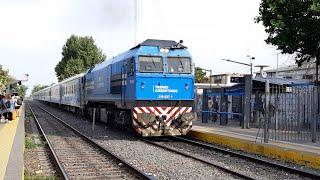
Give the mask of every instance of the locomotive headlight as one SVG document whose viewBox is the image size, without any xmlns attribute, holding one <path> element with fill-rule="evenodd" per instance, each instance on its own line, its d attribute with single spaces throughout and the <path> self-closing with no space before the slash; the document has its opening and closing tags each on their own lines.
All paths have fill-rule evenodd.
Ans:
<svg viewBox="0 0 320 180">
<path fill-rule="evenodd" d="M 165 48 L 160 48 L 160 52 L 163 53 L 169 53 L 169 49 Z"/>
</svg>

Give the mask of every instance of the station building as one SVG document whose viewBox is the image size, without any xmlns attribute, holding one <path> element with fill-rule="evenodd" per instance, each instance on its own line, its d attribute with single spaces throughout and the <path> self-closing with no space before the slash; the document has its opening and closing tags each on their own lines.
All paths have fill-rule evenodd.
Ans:
<svg viewBox="0 0 320 180">
<path fill-rule="evenodd" d="M 265 70 L 265 72 L 267 76 L 267 78 L 277 78 L 292 79 L 307 80 L 311 81 L 315 81 L 316 77 L 316 70 L 315 63 L 305 63 L 300 67 L 297 65 L 296 64 L 287 66 L 279 67 L 278 69 L 276 68 Z M 257 76 L 261 76 L 259 72 L 255 75 Z"/>
</svg>

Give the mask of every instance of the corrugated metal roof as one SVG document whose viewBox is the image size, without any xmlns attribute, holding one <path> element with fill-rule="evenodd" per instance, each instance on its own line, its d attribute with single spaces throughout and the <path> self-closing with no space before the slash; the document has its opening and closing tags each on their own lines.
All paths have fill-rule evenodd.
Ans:
<svg viewBox="0 0 320 180">
<path fill-rule="evenodd" d="M 264 70 L 266 72 L 278 72 L 276 71 L 280 72 L 293 71 L 302 70 L 311 69 L 315 68 L 315 63 L 309 63 L 311 62 L 303 64 L 302 65 L 300 68 L 299 66 L 295 64 L 284 66 L 280 66 L 278 69 L 278 70 L 275 68 Z"/>
<path fill-rule="evenodd" d="M 270 84 L 282 85 L 286 85 L 301 84 L 311 84 L 313 83 L 308 80 L 296 79 L 274 78 L 266 78 L 257 77 L 253 78 L 253 81 L 266 82 L 268 79 Z"/>
</svg>

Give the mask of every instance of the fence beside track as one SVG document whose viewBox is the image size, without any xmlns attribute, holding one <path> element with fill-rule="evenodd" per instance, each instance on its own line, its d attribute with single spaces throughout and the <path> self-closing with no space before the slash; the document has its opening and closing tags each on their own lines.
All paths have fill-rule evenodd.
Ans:
<svg viewBox="0 0 320 180">
<path fill-rule="evenodd" d="M 277 80 L 270 81 L 266 79 L 262 81 L 253 80 L 254 85 L 252 88 L 246 84 L 241 84 L 226 88 L 204 89 L 203 94 L 202 107 L 201 111 L 203 123 L 211 123 L 218 124 L 222 126 L 229 126 L 245 128 L 254 128 L 258 129 L 256 136 L 266 143 L 270 140 L 275 141 L 284 141 L 296 143 L 307 143 L 311 142 L 315 143 L 320 141 L 320 111 L 319 107 L 320 101 L 320 88 L 312 84 L 295 84 L 285 80 Z M 251 93 L 245 93 L 250 89 Z"/>
</svg>

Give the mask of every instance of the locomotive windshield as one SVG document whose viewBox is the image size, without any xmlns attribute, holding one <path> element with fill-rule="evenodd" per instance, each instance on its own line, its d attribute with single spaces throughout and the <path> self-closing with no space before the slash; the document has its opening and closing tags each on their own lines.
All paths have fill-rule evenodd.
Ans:
<svg viewBox="0 0 320 180">
<path fill-rule="evenodd" d="M 168 57 L 168 72 L 171 73 L 191 73 L 191 67 L 190 58 L 182 57 Z"/>
<path fill-rule="evenodd" d="M 141 56 L 139 58 L 139 72 L 163 72 L 163 61 L 161 57 L 142 56 Z"/>
</svg>

